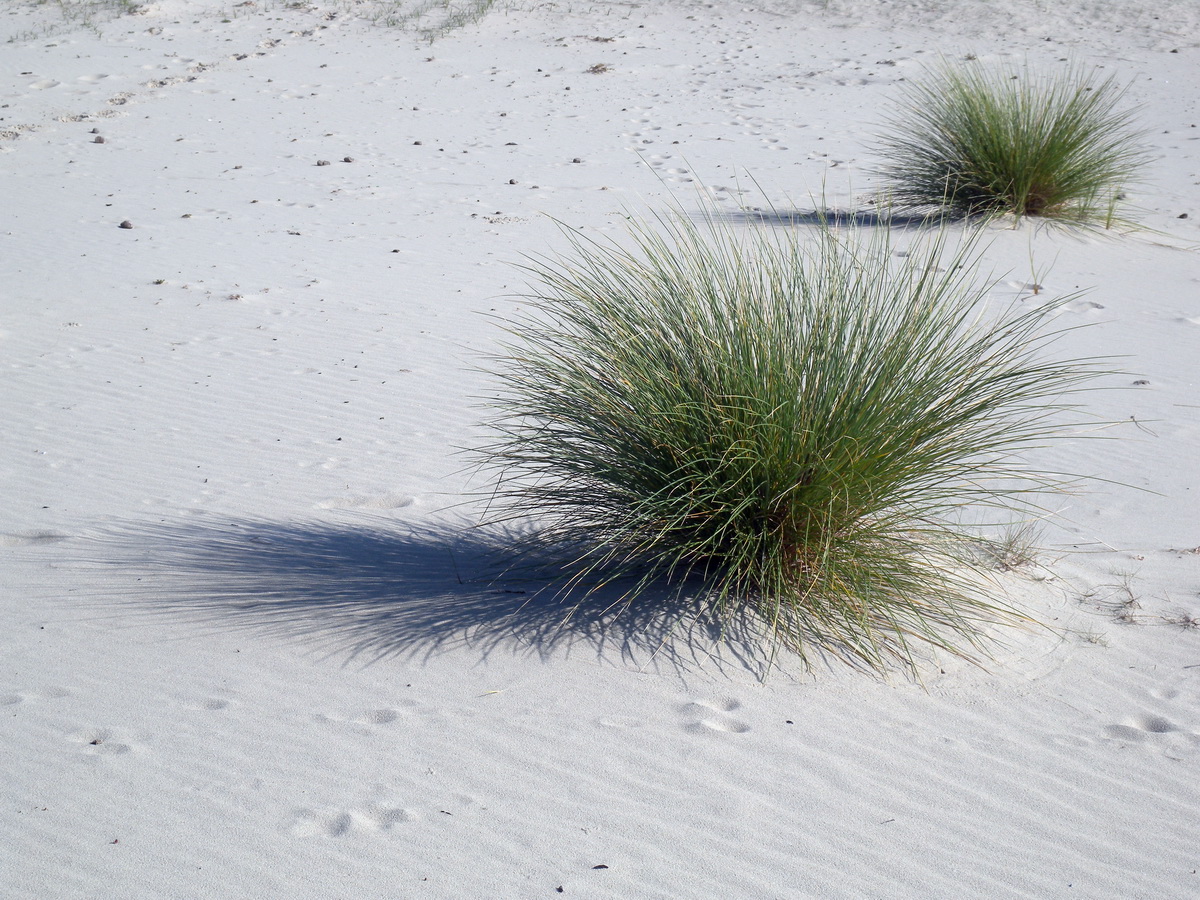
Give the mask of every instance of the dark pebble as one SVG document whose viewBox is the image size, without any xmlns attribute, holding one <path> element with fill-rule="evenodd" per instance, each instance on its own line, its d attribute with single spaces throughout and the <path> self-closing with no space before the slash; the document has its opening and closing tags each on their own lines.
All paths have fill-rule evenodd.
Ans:
<svg viewBox="0 0 1200 900">
<path fill-rule="evenodd" d="M 118 227 L 124 229 L 131 229 L 135 226 L 129 220 L 125 220 L 120 223 Z"/>
</svg>

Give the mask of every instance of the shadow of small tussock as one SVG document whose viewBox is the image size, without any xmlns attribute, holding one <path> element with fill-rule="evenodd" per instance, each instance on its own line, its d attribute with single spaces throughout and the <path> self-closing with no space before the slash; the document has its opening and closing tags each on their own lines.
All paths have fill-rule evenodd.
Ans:
<svg viewBox="0 0 1200 900">
<path fill-rule="evenodd" d="M 126 525 L 99 537 L 102 564 L 118 567 L 131 585 L 124 598 L 141 612 L 179 617 L 219 630 L 242 629 L 309 645 L 326 657 L 364 666 L 389 658 L 423 658 L 463 647 L 485 658 L 496 651 L 545 658 L 585 649 L 600 659 L 654 670 L 734 667 L 759 673 L 768 665 L 752 622 L 718 629 L 704 619 L 701 604 L 676 585 L 648 591 L 627 604 L 621 583 L 569 587 L 569 573 L 523 531 L 498 527 L 328 522 L 237 521 Z"/>
<path fill-rule="evenodd" d="M 706 211 L 703 218 L 734 225 L 761 225 L 790 228 L 803 227 L 882 227 L 896 229 L 912 229 L 935 228 L 941 223 L 966 220 L 967 216 L 939 212 L 935 214 L 906 213 L 889 210 L 835 209 L 816 209 L 810 210 L 769 208 L 765 209 L 742 209 L 734 211 Z"/>
</svg>

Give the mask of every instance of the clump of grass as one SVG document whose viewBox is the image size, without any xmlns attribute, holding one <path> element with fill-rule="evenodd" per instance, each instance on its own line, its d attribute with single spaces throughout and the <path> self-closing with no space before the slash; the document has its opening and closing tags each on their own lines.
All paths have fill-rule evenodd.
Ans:
<svg viewBox="0 0 1200 900">
<path fill-rule="evenodd" d="M 1074 67 L 1041 78 L 1023 70 L 989 69 L 976 61 L 961 65 L 944 64 L 908 86 L 900 111 L 890 120 L 879 150 L 889 160 L 882 169 L 895 204 L 902 207 L 941 208 L 968 215 L 1006 214 L 1043 217 L 1083 224 L 1114 224 L 1125 187 L 1134 180 L 1148 158 L 1130 110 L 1121 108 L 1125 90 L 1112 77 L 1101 80 Z"/>
<path fill-rule="evenodd" d="M 571 253 L 527 265 L 534 289 L 495 368 L 504 385 L 495 397 L 494 442 L 481 451 L 485 468 L 496 474 L 494 521 L 534 520 L 544 542 L 566 556 L 578 585 L 629 575 L 625 603 L 650 602 L 663 582 L 701 597 L 704 613 L 722 624 L 740 621 L 748 609 L 767 627 L 772 648 L 788 647 L 803 656 L 814 646 L 881 671 L 897 661 L 912 668 L 916 641 L 974 657 L 989 622 L 1019 622 L 1022 614 L 980 588 L 979 532 L 960 523 L 965 509 L 1028 513 L 1033 493 L 1056 480 L 1024 471 L 1020 454 L 1062 431 L 1069 396 L 1098 373 L 1094 361 L 1044 359 L 1056 333 L 1045 328 L 1057 303 L 992 310 L 986 300 L 994 281 L 980 277 L 978 237 L 938 227 L 901 254 L 887 229 L 817 227 L 808 238 L 801 233 L 663 218 L 631 224 L 627 243 L 595 242 L 570 233 Z"/>
<path fill-rule="evenodd" d="M 355 7 L 355 14 L 366 17 L 375 23 L 391 27 L 411 28 L 417 32 L 421 38 L 431 43 L 453 31 L 481 21 L 495 4 L 496 0 L 406 0 L 371 0 L 366 7 Z"/>
</svg>

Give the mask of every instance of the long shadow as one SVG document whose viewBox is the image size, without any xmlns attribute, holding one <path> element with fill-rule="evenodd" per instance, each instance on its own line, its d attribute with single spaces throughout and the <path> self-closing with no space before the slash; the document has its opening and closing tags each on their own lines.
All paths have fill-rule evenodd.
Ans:
<svg viewBox="0 0 1200 900">
<path fill-rule="evenodd" d="M 107 531 L 92 548 L 104 565 L 118 567 L 128 588 L 123 597 L 140 611 L 182 618 L 221 630 L 242 629 L 304 643 L 346 663 L 368 664 L 389 658 L 423 658 L 464 646 L 485 658 L 496 651 L 547 657 L 550 653 L 582 649 L 625 664 L 682 670 L 727 665 L 759 673 L 767 663 L 760 635 L 751 621 L 718 629 L 704 618 L 699 600 L 675 586 L 652 590 L 627 604 L 621 584 L 567 588 L 551 562 L 527 551 L 518 565 L 511 564 L 514 549 L 528 544 L 527 535 L 510 531 L 450 525 L 400 526 L 390 523 L 277 522 L 244 520 L 220 522 L 130 525 Z"/>
<path fill-rule="evenodd" d="M 806 227 L 826 225 L 834 227 L 844 227 L 852 225 L 868 227 L 888 227 L 900 229 L 918 229 L 937 226 L 940 222 L 965 221 L 967 216 L 947 213 L 928 214 L 889 212 L 882 213 L 869 210 L 824 209 L 818 210 L 772 209 L 745 209 L 730 211 L 705 212 L 703 218 L 741 225 L 753 224 L 780 227 Z"/>
</svg>

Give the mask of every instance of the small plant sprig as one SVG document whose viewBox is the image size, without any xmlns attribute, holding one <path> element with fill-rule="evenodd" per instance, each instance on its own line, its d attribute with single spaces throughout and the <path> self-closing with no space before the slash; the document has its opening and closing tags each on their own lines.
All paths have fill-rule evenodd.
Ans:
<svg viewBox="0 0 1200 900">
<path fill-rule="evenodd" d="M 1055 335 L 1046 322 L 1062 302 L 989 308 L 990 280 L 979 277 L 980 233 L 937 228 L 899 254 L 888 228 L 838 230 L 825 221 L 810 234 L 678 218 L 631 223 L 630 245 L 592 241 L 569 231 L 570 254 L 527 264 L 533 285 L 525 317 L 510 327 L 510 342 L 494 366 L 503 386 L 495 397 L 494 442 L 480 451 L 483 468 L 496 477 L 490 521 L 528 520 L 567 564 L 575 587 L 629 577 L 624 603 L 650 602 L 664 582 L 701 599 L 702 615 L 731 626 L 749 610 L 765 625 L 771 646 L 804 654 L 814 647 L 881 671 L 895 663 L 915 669 L 914 646 L 922 642 L 973 658 L 984 646 L 987 623 L 1023 621 L 1023 615 L 989 591 L 978 530 L 962 524 L 964 512 L 1027 517 L 1037 491 L 1062 484 L 1060 477 L 1026 471 L 1021 454 L 1064 432 L 1070 396 L 1100 374 L 1096 360 L 1045 358 Z"/>
<path fill-rule="evenodd" d="M 39 0 L 35 5 L 56 9 L 61 17 L 58 21 L 48 21 L 39 29 L 27 30 L 10 36 L 6 42 L 15 43 L 48 37 L 78 28 L 84 28 L 100 34 L 102 25 L 121 16 L 138 14 L 142 9 L 142 4 L 137 0 L 45 0 Z"/>
<path fill-rule="evenodd" d="M 945 63 L 908 85 L 899 111 L 888 121 L 878 151 L 887 160 L 881 168 L 893 203 L 901 208 L 941 208 L 958 214 L 1031 216 L 1109 227 L 1121 221 L 1117 212 L 1128 184 L 1134 182 L 1148 158 L 1142 135 L 1135 126 L 1132 111 L 1121 107 L 1125 91 L 1112 77 L 1102 80 L 1075 67 L 1045 77 L 1006 68 L 990 69 L 975 61 L 960 65 Z"/>
</svg>

